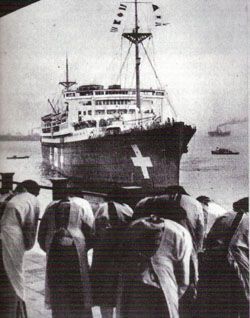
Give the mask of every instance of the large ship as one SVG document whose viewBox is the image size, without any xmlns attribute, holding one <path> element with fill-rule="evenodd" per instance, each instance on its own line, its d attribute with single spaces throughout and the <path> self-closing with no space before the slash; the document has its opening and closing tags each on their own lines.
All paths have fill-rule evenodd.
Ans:
<svg viewBox="0 0 250 318">
<path fill-rule="evenodd" d="M 41 139 L 43 160 L 53 169 L 57 171 L 63 176 L 81 184 L 89 189 L 106 190 L 110 187 L 116 186 L 123 187 L 138 187 L 150 189 L 159 189 L 171 185 L 179 183 L 179 174 L 180 162 L 182 154 L 187 152 L 187 145 L 195 132 L 195 128 L 169 116 L 166 103 L 168 99 L 167 92 L 160 88 L 140 88 L 140 49 L 143 42 L 153 36 L 151 32 L 141 32 L 138 23 L 138 4 L 136 0 L 134 4 L 135 14 L 135 26 L 131 32 L 125 32 L 121 35 L 135 46 L 135 60 L 136 84 L 134 88 L 113 84 L 106 87 L 99 84 L 84 85 L 76 86 L 76 83 L 69 80 L 68 59 L 66 59 L 66 80 L 60 83 L 64 88 L 62 93 L 63 103 L 59 110 L 48 100 L 52 108 L 52 112 L 42 117 L 42 134 Z"/>
</svg>

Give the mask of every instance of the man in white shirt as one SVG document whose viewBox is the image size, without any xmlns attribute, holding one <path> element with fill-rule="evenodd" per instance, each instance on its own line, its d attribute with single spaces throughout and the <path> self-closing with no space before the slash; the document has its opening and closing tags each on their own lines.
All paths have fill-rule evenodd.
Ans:
<svg viewBox="0 0 250 318">
<path fill-rule="evenodd" d="M 68 189 L 69 194 L 65 199 L 51 202 L 46 209 L 41 221 L 38 234 L 38 242 L 43 251 L 47 253 L 47 259 L 45 293 L 45 301 L 47 306 L 52 309 L 52 318 L 59 318 L 70 317 L 79 318 L 92 318 L 92 313 L 91 308 L 92 304 L 92 300 L 90 288 L 89 268 L 87 252 L 92 246 L 92 230 L 94 222 L 94 217 L 92 209 L 88 201 L 77 196 L 77 191 L 75 192 Z"/>
<path fill-rule="evenodd" d="M 17 306 L 24 306 L 24 301 L 25 297 L 24 292 L 24 282 L 23 263 L 24 253 L 33 247 L 35 240 L 39 214 L 39 203 L 37 197 L 39 193 L 40 189 L 39 185 L 33 180 L 26 180 L 17 186 L 13 194 L 10 194 L 10 197 L 6 196 L 7 201 L 3 213 L 1 220 L 1 239 L 0 280 L 0 318 L 15 318 L 16 316 Z"/>
<path fill-rule="evenodd" d="M 160 318 L 179 318 L 179 302 L 190 284 L 190 263 L 193 246 L 191 237 L 188 231 L 181 225 L 174 221 L 165 219 L 159 219 L 153 216 L 138 219 L 131 224 L 126 235 L 126 239 L 123 247 L 124 251 L 124 257 L 120 260 L 123 266 L 118 309 L 119 318 L 136 318 L 140 317 L 147 318 L 155 317 Z"/>
</svg>

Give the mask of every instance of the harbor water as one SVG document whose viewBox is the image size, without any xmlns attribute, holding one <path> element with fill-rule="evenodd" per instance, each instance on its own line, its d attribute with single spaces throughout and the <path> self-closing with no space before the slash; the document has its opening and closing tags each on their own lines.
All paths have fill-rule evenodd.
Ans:
<svg viewBox="0 0 250 318">
<path fill-rule="evenodd" d="M 180 177 L 180 183 L 190 195 L 196 197 L 200 195 L 206 195 L 210 197 L 227 209 L 231 209 L 233 202 L 245 196 L 248 196 L 248 151 L 247 124 L 246 122 L 232 132 L 231 136 L 225 137 L 210 137 L 206 134 L 202 134 L 196 133 L 188 146 L 189 152 L 183 155 L 181 162 Z M 21 181 L 25 179 L 33 179 L 42 185 L 52 186 L 47 173 L 42 164 L 41 149 L 40 141 L 0 141 L 0 172 L 15 172 L 14 181 Z M 239 151 L 239 155 L 212 155 L 210 151 L 217 147 L 228 148 L 232 150 Z M 41 210 L 42 212 L 52 197 L 51 191 L 42 189 L 39 197 L 41 204 Z M 7 157 L 12 155 L 22 156 L 29 155 L 29 159 L 8 160 Z"/>
</svg>

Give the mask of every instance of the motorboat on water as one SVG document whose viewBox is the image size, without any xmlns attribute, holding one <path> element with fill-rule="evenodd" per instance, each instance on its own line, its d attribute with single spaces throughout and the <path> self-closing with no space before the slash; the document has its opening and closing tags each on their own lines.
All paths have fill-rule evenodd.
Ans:
<svg viewBox="0 0 250 318">
<path fill-rule="evenodd" d="M 238 155 L 239 153 L 240 152 L 229 150 L 231 149 L 217 147 L 216 149 L 211 151 L 212 154 L 215 155 Z"/>
<path fill-rule="evenodd" d="M 28 159 L 30 156 L 25 155 L 27 156 L 20 156 L 14 155 L 10 157 L 7 157 L 7 159 Z"/>
</svg>

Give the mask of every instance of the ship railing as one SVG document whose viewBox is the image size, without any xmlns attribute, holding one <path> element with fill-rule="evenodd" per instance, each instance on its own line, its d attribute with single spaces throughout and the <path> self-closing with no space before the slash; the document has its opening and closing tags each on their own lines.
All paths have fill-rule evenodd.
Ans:
<svg viewBox="0 0 250 318">
<path fill-rule="evenodd" d="M 87 190 L 89 187 L 78 189 L 77 187 L 78 196 L 88 201 L 92 207 L 94 215 L 102 203 L 108 200 L 116 200 L 117 197 L 120 201 L 122 195 L 124 201 L 123 202 L 134 208 L 139 201 L 143 198 L 154 195 L 160 195 L 165 193 L 165 188 L 159 189 L 149 189 L 148 187 L 144 187 L 136 185 L 127 186 L 113 185 L 107 188 L 108 192 L 107 193 L 103 192 L 91 191 Z M 72 188 L 76 189 L 77 183 L 72 183 L 73 181 L 68 178 L 59 177 L 61 178 L 51 178 L 49 179 L 53 186 L 40 185 L 40 189 L 43 190 L 52 191 L 52 200 L 61 200 L 66 198 L 69 189 Z M 1 184 L 0 191 L 0 195 L 13 191 L 13 186 L 22 183 L 13 180 L 14 174 L 16 173 L 8 173 L 0 173 L 0 180 Z M 46 196 L 45 200 L 45 193 L 40 193 L 39 197 L 43 198 L 44 202 L 40 201 L 41 206 L 47 206 L 51 200 Z"/>
<path fill-rule="evenodd" d="M 60 125 L 60 129 L 64 129 L 68 128 L 68 123 L 66 122 L 62 122 Z"/>
<path fill-rule="evenodd" d="M 51 128 L 43 128 L 42 131 L 42 133 L 50 133 L 51 132 Z"/>
<path fill-rule="evenodd" d="M 155 116 L 151 116 L 153 117 L 144 117 L 140 119 L 138 118 L 139 119 L 134 119 L 123 121 L 127 123 L 130 122 L 140 122 L 138 123 L 143 122 L 144 122 L 152 120 L 155 120 Z"/>
</svg>

